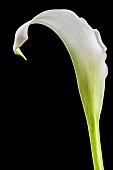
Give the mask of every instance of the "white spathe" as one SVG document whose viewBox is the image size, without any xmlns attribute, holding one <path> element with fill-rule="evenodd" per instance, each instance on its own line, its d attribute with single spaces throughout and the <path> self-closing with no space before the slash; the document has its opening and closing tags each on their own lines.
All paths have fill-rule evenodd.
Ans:
<svg viewBox="0 0 113 170">
<path fill-rule="evenodd" d="M 14 46 L 13 44 L 13 49 L 16 54 L 21 55 L 25 60 L 26 58 L 25 57 L 19 49 L 22 45 L 28 38 L 28 29 L 29 25 L 34 24 L 41 24 L 46 26 L 53 30 L 60 38 L 62 40 L 66 47 L 69 53 L 72 60 L 76 75 L 78 86 L 84 109 L 87 118 L 88 117 L 96 116 L 99 118 L 101 112 L 104 94 L 105 84 L 105 79 L 107 75 L 108 71 L 107 67 L 105 63 L 106 55 L 106 48 L 102 41 L 99 33 L 97 29 L 92 29 L 89 25 L 83 18 L 79 18 L 75 13 L 69 10 L 61 9 L 55 10 L 57 9 L 53 10 L 48 10 L 43 12 L 39 14 L 31 20 L 22 25 L 16 32 L 15 37 Z"/>
</svg>

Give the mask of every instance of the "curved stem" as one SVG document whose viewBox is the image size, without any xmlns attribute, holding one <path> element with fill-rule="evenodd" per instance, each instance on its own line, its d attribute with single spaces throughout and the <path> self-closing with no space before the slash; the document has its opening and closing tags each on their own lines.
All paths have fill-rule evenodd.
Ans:
<svg viewBox="0 0 113 170">
<path fill-rule="evenodd" d="M 89 133 L 90 142 L 92 154 L 93 163 L 94 167 L 94 170 L 104 170 L 104 168 L 102 156 L 101 144 L 100 139 L 99 123 L 99 121 L 95 121 L 95 120 L 93 121 L 89 120 L 91 121 L 87 121 L 88 125 L 88 129 Z"/>
</svg>

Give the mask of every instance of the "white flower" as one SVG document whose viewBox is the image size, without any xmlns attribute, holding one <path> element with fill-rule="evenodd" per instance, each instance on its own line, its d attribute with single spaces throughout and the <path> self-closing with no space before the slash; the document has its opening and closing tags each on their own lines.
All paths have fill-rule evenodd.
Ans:
<svg viewBox="0 0 113 170">
<path fill-rule="evenodd" d="M 75 70 L 79 91 L 81 98 L 88 125 L 89 135 L 90 133 L 90 139 L 94 164 L 95 169 L 101 170 L 103 169 L 101 152 L 99 136 L 98 124 L 102 107 L 103 99 L 104 97 L 105 81 L 108 71 L 107 67 L 105 63 L 106 55 L 106 48 L 102 41 L 99 33 L 97 29 L 92 29 L 89 25 L 83 18 L 79 18 L 73 11 L 67 10 L 61 9 L 63 10 L 48 10 L 41 13 L 29 21 L 24 24 L 16 31 L 14 44 L 13 49 L 16 54 L 20 55 L 25 59 L 25 57 L 19 49 L 22 45 L 28 38 L 28 29 L 29 25 L 34 24 L 41 24 L 46 26 L 53 30 L 61 39 L 65 45 L 69 53 Z"/>
<path fill-rule="evenodd" d="M 107 75 L 107 67 L 105 63 L 106 55 L 106 48 L 104 44 L 103 44 L 99 33 L 96 29 L 92 29 L 88 24 L 83 18 L 79 18 L 75 13 L 69 10 L 63 10 L 48 10 L 41 13 L 29 21 L 24 24 L 16 31 L 14 44 L 13 49 L 15 53 L 20 55 L 26 59 L 25 57 L 20 50 L 19 47 L 21 47 L 24 42 L 28 39 L 28 28 L 30 24 L 41 24 L 46 26 L 53 30 L 61 39 L 65 45 L 69 53 L 72 60 L 73 64 L 76 74 L 79 90 L 82 101 L 84 108 L 86 114 L 90 116 L 92 114 L 99 114 L 101 111 L 105 85 L 105 79 Z"/>
</svg>

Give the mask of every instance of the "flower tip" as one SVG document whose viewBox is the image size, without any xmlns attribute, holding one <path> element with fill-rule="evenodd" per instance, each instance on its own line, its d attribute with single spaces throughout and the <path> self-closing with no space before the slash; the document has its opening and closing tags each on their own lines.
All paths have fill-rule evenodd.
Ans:
<svg viewBox="0 0 113 170">
<path fill-rule="evenodd" d="M 27 60 L 27 59 L 21 51 L 20 48 L 15 49 L 13 50 L 16 55 L 19 55 L 26 60 Z"/>
</svg>

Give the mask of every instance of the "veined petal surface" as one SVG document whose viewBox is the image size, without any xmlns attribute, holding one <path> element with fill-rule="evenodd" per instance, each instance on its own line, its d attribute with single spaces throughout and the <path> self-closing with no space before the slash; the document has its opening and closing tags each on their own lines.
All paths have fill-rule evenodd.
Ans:
<svg viewBox="0 0 113 170">
<path fill-rule="evenodd" d="M 28 38 L 28 28 L 30 24 L 41 24 L 46 26 L 53 30 L 60 38 L 62 40 L 66 47 L 70 55 L 75 71 L 79 90 L 82 102 L 86 116 L 90 118 L 94 116 L 100 117 L 102 106 L 104 94 L 105 84 L 105 79 L 107 75 L 107 67 L 105 63 L 106 55 L 106 48 L 104 44 L 103 44 L 99 33 L 97 29 L 92 29 L 89 25 L 84 19 L 79 17 L 73 12 L 69 10 L 61 9 L 57 9 L 59 10 L 48 10 L 43 12 L 39 14 L 31 20 L 22 25 L 16 32 L 15 37 L 14 45 L 13 46 L 13 50 L 16 52 Z M 22 55 L 22 53 L 19 54 Z"/>
</svg>

